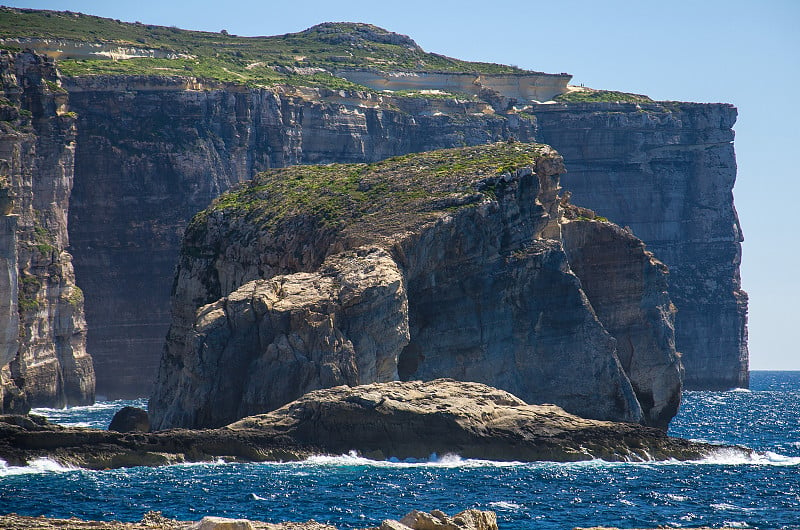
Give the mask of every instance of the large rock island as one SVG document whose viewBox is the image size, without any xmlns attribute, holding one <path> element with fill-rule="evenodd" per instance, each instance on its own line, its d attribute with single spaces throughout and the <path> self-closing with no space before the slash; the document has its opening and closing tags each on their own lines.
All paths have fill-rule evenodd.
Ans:
<svg viewBox="0 0 800 530">
<path fill-rule="evenodd" d="M 300 166 L 267 172 L 222 197 L 194 218 L 186 232 L 173 295 L 173 318 L 150 411 L 153 428 L 223 426 L 242 417 L 273 410 L 312 390 L 339 385 L 446 377 L 485 383 L 512 392 L 528 403 L 555 403 L 569 412 L 590 418 L 645 423 L 664 428 L 677 411 L 681 388 L 681 367 L 674 347 L 673 308 L 666 293 L 665 268 L 630 234 L 584 210 L 568 207 L 571 219 L 565 217 L 558 193 L 563 159 L 547 145 L 502 142 L 494 144 L 395 157 L 375 164 Z M 577 265 L 584 262 L 593 239 L 609 246 L 602 277 L 586 272 L 587 292 L 571 267 L 565 244 Z"/>
</svg>

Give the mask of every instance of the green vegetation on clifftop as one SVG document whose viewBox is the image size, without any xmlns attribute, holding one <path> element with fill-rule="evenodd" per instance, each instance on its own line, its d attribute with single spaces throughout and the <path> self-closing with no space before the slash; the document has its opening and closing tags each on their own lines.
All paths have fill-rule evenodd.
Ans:
<svg viewBox="0 0 800 530">
<path fill-rule="evenodd" d="M 324 23 L 300 32 L 268 37 L 242 37 L 230 34 L 185 30 L 176 28 L 125 22 L 66 11 L 61 12 L 0 7 L 0 38 L 33 38 L 56 39 L 162 51 L 176 55 L 174 59 L 143 58 L 114 61 L 101 59 L 62 60 L 58 63 L 65 75 L 182 75 L 245 84 L 268 85 L 286 82 L 311 86 L 327 86 L 338 89 L 337 82 L 342 80 L 330 74 L 338 69 L 355 68 L 433 72 L 526 73 L 513 66 L 463 61 L 423 51 L 411 38 L 368 24 L 346 23 Z M 19 48 L 15 43 L 9 43 L 6 47 Z"/>
<path fill-rule="evenodd" d="M 629 103 L 654 103 L 650 97 L 643 95 L 615 91 L 599 90 L 576 90 L 559 95 L 554 98 L 555 101 L 573 103 L 579 103 L 583 102 L 592 103 L 600 102 Z"/>
<path fill-rule="evenodd" d="M 496 198 L 497 188 L 503 185 L 500 176 L 520 168 L 534 166 L 541 157 L 560 158 L 556 152 L 546 145 L 503 142 L 472 147 L 450 149 L 400 156 L 370 164 L 334 164 L 318 166 L 297 166 L 267 171 L 215 200 L 209 208 L 196 216 L 189 230 L 197 229 L 216 211 L 228 218 L 240 218 L 263 229 L 271 230 L 290 220 L 300 217 L 312 218 L 320 226 L 341 228 L 356 224 L 361 236 L 371 233 L 390 233 L 401 227 L 408 227 L 441 215 L 443 211 L 450 211 Z"/>
</svg>

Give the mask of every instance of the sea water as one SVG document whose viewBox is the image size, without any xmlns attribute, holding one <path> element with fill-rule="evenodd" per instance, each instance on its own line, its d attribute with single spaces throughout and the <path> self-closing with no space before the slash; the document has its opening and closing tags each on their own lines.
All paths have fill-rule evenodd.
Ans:
<svg viewBox="0 0 800 530">
<path fill-rule="evenodd" d="M 569 529 L 577 526 L 666 527 L 800 528 L 800 372 L 752 372 L 751 390 L 685 393 L 680 413 L 672 422 L 670 434 L 704 441 L 745 445 L 759 451 L 752 459 L 721 451 L 699 462 L 610 463 L 599 461 L 576 463 L 508 463 L 459 459 L 458 455 L 434 455 L 425 462 L 372 462 L 352 454 L 335 457 L 315 457 L 300 463 L 233 464 L 224 462 L 101 471 L 63 468 L 48 460 L 38 460 L 25 467 L 10 467 L 0 462 L 0 512 L 102 520 L 138 521 L 146 511 L 159 510 L 167 517 L 195 521 L 206 515 L 240 517 L 271 522 L 317 520 L 345 528 L 377 527 L 384 518 L 399 518 L 413 509 L 440 509 L 451 514 L 470 508 L 496 511 L 501 529 Z M 132 403 L 119 401 L 63 410 L 37 409 L 57 423 L 106 427 L 115 410 Z"/>
</svg>

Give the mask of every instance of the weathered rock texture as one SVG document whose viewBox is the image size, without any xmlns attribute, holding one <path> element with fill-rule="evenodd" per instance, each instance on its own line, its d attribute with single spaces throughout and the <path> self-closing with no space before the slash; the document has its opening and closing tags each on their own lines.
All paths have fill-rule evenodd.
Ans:
<svg viewBox="0 0 800 530">
<path fill-rule="evenodd" d="M 137 77 L 93 77 L 67 80 L 71 107 L 79 114 L 76 156 L 76 176 L 70 212 L 70 235 L 76 270 L 86 297 L 87 318 L 91 330 L 88 339 L 98 376 L 98 394 L 109 396 L 143 396 L 150 392 L 169 323 L 169 294 L 182 233 L 189 219 L 223 191 L 265 169 L 301 163 L 369 162 L 404 153 L 461 145 L 473 145 L 504 138 L 533 139 L 533 125 L 528 121 L 496 115 L 488 104 L 480 102 L 385 97 L 367 93 L 285 87 L 261 89 L 204 84 L 194 79 Z"/>
<path fill-rule="evenodd" d="M 569 219 L 561 224 L 563 244 L 572 270 L 580 278 L 582 287 L 600 321 L 617 340 L 617 355 L 631 383 L 649 424 L 667 428 L 669 421 L 677 414 L 682 386 L 682 366 L 675 352 L 674 321 L 674 308 L 668 296 L 666 267 L 644 248 L 642 241 L 613 223 L 588 217 L 592 213 L 576 207 L 568 207 L 564 215 Z"/>
<path fill-rule="evenodd" d="M 686 370 L 685 384 L 688 389 L 724 389 L 747 386 L 749 378 L 746 323 L 747 295 L 741 289 L 739 271 L 742 235 L 733 201 L 732 190 L 736 175 L 732 127 L 736 118 L 736 110 L 732 105 L 677 103 L 649 104 L 577 103 L 550 105 L 534 105 L 529 111 L 537 117 L 537 140 L 553 145 L 566 159 L 569 172 L 561 184 L 573 193 L 572 202 L 590 208 L 621 226 L 628 226 L 669 269 L 670 294 L 676 306 L 676 343 Z"/>
<path fill-rule="evenodd" d="M 168 299 L 175 259 L 182 232 L 191 216 L 221 192 L 265 169 L 299 163 L 369 162 L 404 153 L 485 142 L 511 136 L 524 140 L 545 140 L 565 154 L 570 172 L 564 185 L 574 193 L 574 202 L 594 209 L 621 225 L 628 225 L 671 270 L 670 285 L 677 308 L 678 351 L 683 352 L 689 386 L 715 388 L 747 385 L 746 296 L 739 287 L 739 230 L 730 190 L 735 176 L 731 128 L 736 112 L 730 105 L 569 103 L 529 106 L 524 114 L 512 112 L 509 99 L 482 94 L 492 104 L 454 100 L 392 97 L 367 93 L 286 87 L 259 89 L 205 84 L 192 78 L 90 77 L 67 80 L 72 106 L 79 114 L 75 185 L 70 212 L 70 231 L 76 269 L 88 301 L 89 343 L 99 377 L 98 393 L 109 396 L 139 396 L 149 392 L 169 322 Z"/>
<path fill-rule="evenodd" d="M 208 516 L 197 522 L 181 521 L 166 518 L 159 512 L 147 512 L 139 523 L 126 523 L 115 521 L 88 521 L 72 518 L 68 520 L 42 517 L 31 517 L 13 514 L 9 515 L 0 515 L 0 525 L 6 530 L 27 530 L 31 529 L 44 530 L 69 528 L 75 530 L 79 529 L 134 530 L 161 529 L 168 530 L 249 530 L 253 529 L 274 530 L 336 530 L 336 527 L 311 520 L 305 523 L 287 522 L 275 524 L 259 521 Z M 366 530 L 498 530 L 495 512 L 472 509 L 460 512 L 451 517 L 436 509 L 430 513 L 414 510 L 400 520 L 385 520 L 380 527 L 371 528 Z"/>
<path fill-rule="evenodd" d="M 617 423 L 579 418 L 554 405 L 528 405 L 511 394 L 482 384 L 443 380 L 425 382 L 388 382 L 354 387 L 343 386 L 313 391 L 273 412 L 246 418 L 222 428 L 202 430 L 175 429 L 148 433 L 128 433 L 52 425 L 39 416 L 0 415 L 0 457 L 10 465 L 23 465 L 32 459 L 47 457 L 63 464 L 96 469 L 206 461 L 294 461 L 321 454 L 342 454 L 354 450 L 368 458 L 421 458 L 454 453 L 469 458 L 515 461 L 579 461 L 599 458 L 610 461 L 695 460 L 712 454 L 722 447 L 670 437 L 660 429 L 629 423 Z M 724 447 L 726 451 L 753 453 L 746 448 Z"/>
<path fill-rule="evenodd" d="M 31 53 L 14 54 L 0 51 L 0 102 L 0 176 L 8 185 L 14 197 L 12 214 L 0 218 L 3 224 L 3 261 L 0 266 L 4 279 L 0 288 L 0 304 L 9 316 L 0 326 L 4 327 L 3 350 L 0 354 L 1 411 L 25 411 L 31 406 L 59 406 L 91 403 L 94 398 L 94 376 L 91 359 L 86 352 L 82 293 L 76 286 L 68 246 L 67 215 L 72 184 L 75 131 L 75 118 L 67 109 L 67 94 L 60 86 L 60 80 L 53 63 Z M 18 309 L 18 321 L 11 313 Z M 17 271 L 11 271 L 15 258 Z"/>
<path fill-rule="evenodd" d="M 628 366 L 673 372 L 668 383 L 636 372 L 640 394 L 647 397 L 645 416 L 616 353 L 617 344 L 596 314 L 570 267 L 560 240 L 559 174 L 563 171 L 562 158 L 545 145 L 506 143 L 409 155 L 374 164 L 292 168 L 269 172 L 221 199 L 196 217 L 187 231 L 173 293 L 173 319 L 150 408 L 154 428 L 219 426 L 246 415 L 270 410 L 315 388 L 380 381 L 449 377 L 501 387 L 532 403 L 552 402 L 585 417 L 650 423 L 665 427 L 680 396 L 679 364 L 675 357 L 669 299 L 664 291 L 663 268 L 642 252 L 641 243 L 622 231 L 607 232 L 635 248 L 619 248 L 613 268 L 621 280 L 630 266 L 647 272 L 632 286 L 594 282 L 597 291 L 625 287 L 619 298 L 653 312 L 639 328 L 641 351 L 629 351 Z"/>
</svg>

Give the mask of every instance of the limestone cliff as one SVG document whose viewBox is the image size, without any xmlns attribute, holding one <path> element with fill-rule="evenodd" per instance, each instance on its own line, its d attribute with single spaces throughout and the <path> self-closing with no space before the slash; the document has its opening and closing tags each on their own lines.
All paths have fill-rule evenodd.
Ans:
<svg viewBox="0 0 800 530">
<path fill-rule="evenodd" d="M 461 145 L 474 145 L 505 138 L 533 139 L 533 125 L 527 120 L 499 115 L 486 102 L 382 96 L 373 93 L 283 86 L 272 89 L 254 89 L 182 78 L 96 76 L 66 80 L 71 106 L 78 114 L 75 177 L 69 219 L 71 248 L 79 281 L 85 295 L 89 331 L 88 342 L 98 376 L 98 395 L 138 397 L 150 393 L 169 322 L 169 294 L 181 236 L 189 219 L 223 191 L 265 169 L 301 163 L 370 162 L 400 154 Z"/>
<path fill-rule="evenodd" d="M 647 423 L 666 429 L 671 418 L 677 414 L 682 386 L 682 366 L 675 352 L 674 321 L 675 310 L 668 293 L 666 267 L 644 248 L 642 241 L 618 226 L 604 220 L 590 217 L 592 213 L 579 208 L 567 207 L 565 214 L 566 220 L 562 224 L 562 240 L 571 268 L 581 280 L 581 285 L 598 317 L 607 329 L 617 340 L 617 354 L 644 411 Z"/>
<path fill-rule="evenodd" d="M 59 406 L 91 403 L 94 398 L 94 375 L 91 360 L 85 349 L 86 326 L 83 315 L 83 298 L 75 283 L 70 254 L 65 250 L 68 246 L 67 215 L 73 176 L 75 117 L 67 111 L 67 93 L 59 85 L 60 80 L 53 63 L 31 53 L 14 54 L 0 51 L 0 115 L 0 175 L 13 197 L 13 209 L 0 219 L 3 224 L 0 267 L 0 304 L 5 317 L 2 323 L 3 349 L 0 354 L 2 396 L 0 410 L 25 411 L 31 406 Z"/>
<path fill-rule="evenodd" d="M 669 291 L 676 308 L 676 344 L 686 370 L 685 384 L 688 389 L 725 389 L 747 386 L 749 381 L 746 325 L 747 295 L 741 288 L 739 272 L 742 235 L 732 196 L 736 172 L 732 127 L 736 118 L 736 109 L 729 104 L 662 103 L 583 103 L 534 105 L 528 110 L 537 116 L 537 140 L 553 145 L 566 159 L 569 172 L 562 185 L 572 192 L 572 203 L 593 209 L 620 226 L 628 226 L 670 270 Z"/>
<path fill-rule="evenodd" d="M 644 413 L 617 355 L 617 343 L 593 309 L 570 266 L 560 240 L 559 174 L 563 172 L 562 158 L 545 145 L 504 143 L 397 157 L 369 165 L 302 166 L 268 172 L 216 201 L 209 209 L 197 215 L 186 232 L 173 293 L 173 319 L 150 408 L 153 426 L 219 426 L 250 413 L 270 410 L 315 388 L 401 379 L 432 379 L 443 377 L 482 382 L 508 390 L 530 403 L 553 402 L 581 416 L 666 425 L 673 410 L 661 410 L 679 400 L 680 383 L 663 397 L 661 382 L 637 378 L 640 395 L 659 395 Z M 648 257 L 644 268 L 640 241 L 637 254 L 618 251 L 620 262 L 630 258 L 647 275 L 620 296 L 639 296 L 625 303 L 643 304 L 646 292 L 660 292 L 646 306 L 663 319 L 650 318 L 646 351 L 634 351 L 631 364 L 657 362 L 679 382 L 668 299 L 663 292 L 663 269 Z M 617 287 L 595 283 L 597 290 Z"/>
</svg>

